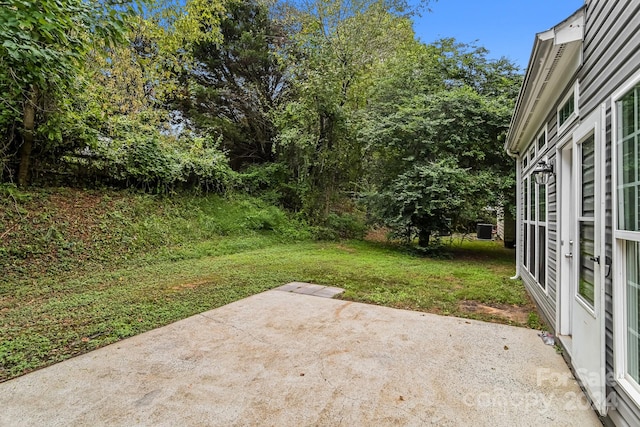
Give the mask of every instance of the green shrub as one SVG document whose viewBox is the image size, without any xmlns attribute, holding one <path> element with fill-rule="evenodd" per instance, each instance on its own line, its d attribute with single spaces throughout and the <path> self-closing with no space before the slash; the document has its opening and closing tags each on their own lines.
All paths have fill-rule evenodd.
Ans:
<svg viewBox="0 0 640 427">
<path fill-rule="evenodd" d="M 363 217 L 355 213 L 344 213 L 338 214 L 334 213 L 330 213 L 322 225 L 315 227 L 316 238 L 320 240 L 358 239 L 360 239 L 364 237 L 368 228 Z"/>
<path fill-rule="evenodd" d="M 124 187 L 132 187 L 155 193 L 167 193 L 181 189 L 191 189 L 222 193 L 234 185 L 236 175 L 229 166 L 227 156 L 219 147 L 219 141 L 207 136 L 199 136 L 186 131 L 177 136 L 161 132 L 158 128 L 139 122 L 135 122 L 125 116 L 111 118 L 108 129 L 88 147 L 76 152 L 62 157 L 63 167 L 68 169 L 77 182 L 93 184 L 106 184 Z"/>
<path fill-rule="evenodd" d="M 31 195 L 29 193 L 21 191 L 15 184 L 3 183 L 5 184 L 0 184 L 0 197 L 10 199 L 16 203 L 29 201 L 31 199 Z"/>
<path fill-rule="evenodd" d="M 304 184 L 297 181 L 291 176 L 289 171 L 285 165 L 280 163 L 265 163 L 267 164 L 252 165 L 239 175 L 237 184 L 237 188 L 241 191 L 253 196 L 263 198 L 267 203 L 282 206 L 288 210 L 299 211 L 302 207 L 302 197 L 305 192 L 305 188 Z"/>
</svg>

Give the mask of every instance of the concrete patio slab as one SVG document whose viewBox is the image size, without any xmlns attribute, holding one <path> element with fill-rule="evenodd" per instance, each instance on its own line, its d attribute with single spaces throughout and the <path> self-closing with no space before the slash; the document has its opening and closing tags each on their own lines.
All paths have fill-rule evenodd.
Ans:
<svg viewBox="0 0 640 427">
<path fill-rule="evenodd" d="M 274 290 L 317 296 L 327 298 L 332 298 L 344 292 L 344 289 L 339 288 L 335 287 L 325 286 L 302 282 L 292 282 L 276 288 Z"/>
<path fill-rule="evenodd" d="M 272 426 L 417 426 L 428 425 L 451 426 L 601 426 L 564 362 L 552 347 L 544 345 L 534 330 L 408 311 L 273 290 L 224 306 L 0 384 L 0 426 L 208 426 L 261 425 Z"/>
</svg>

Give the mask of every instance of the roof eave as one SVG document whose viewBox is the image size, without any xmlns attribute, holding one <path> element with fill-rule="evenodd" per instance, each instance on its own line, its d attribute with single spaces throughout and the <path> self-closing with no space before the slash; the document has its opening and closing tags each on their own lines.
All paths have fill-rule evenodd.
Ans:
<svg viewBox="0 0 640 427">
<path fill-rule="evenodd" d="M 547 111 L 539 106 L 558 100 L 553 98 L 558 96 L 558 90 L 562 91 L 564 86 L 573 79 L 581 64 L 581 50 L 584 33 L 585 5 L 567 19 L 549 30 L 536 34 L 531 56 L 511 121 L 504 148 L 509 152 L 517 152 L 527 143 L 546 117 Z"/>
</svg>

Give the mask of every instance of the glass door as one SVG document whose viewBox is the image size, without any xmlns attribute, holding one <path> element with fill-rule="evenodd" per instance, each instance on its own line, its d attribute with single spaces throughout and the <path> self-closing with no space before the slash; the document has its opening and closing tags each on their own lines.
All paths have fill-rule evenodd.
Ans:
<svg viewBox="0 0 640 427">
<path fill-rule="evenodd" d="M 577 295 L 590 310 L 594 311 L 595 295 L 595 265 L 599 260 L 595 252 L 595 138 L 592 133 L 579 145 L 578 150 L 580 154 L 580 175 L 581 186 L 579 190 L 580 196 L 578 223 L 579 249 L 579 263 Z"/>
<path fill-rule="evenodd" d="M 606 412 L 605 367 L 605 343 L 604 312 L 602 278 L 603 262 L 600 258 L 603 253 L 604 233 L 601 204 L 602 200 L 601 180 L 603 168 L 600 141 L 600 109 L 586 119 L 573 134 L 575 214 L 573 223 L 574 234 L 577 238 L 574 243 L 573 284 L 573 295 L 571 304 L 572 350 L 571 359 L 576 375 L 580 379 L 595 407 L 603 416 Z"/>
</svg>

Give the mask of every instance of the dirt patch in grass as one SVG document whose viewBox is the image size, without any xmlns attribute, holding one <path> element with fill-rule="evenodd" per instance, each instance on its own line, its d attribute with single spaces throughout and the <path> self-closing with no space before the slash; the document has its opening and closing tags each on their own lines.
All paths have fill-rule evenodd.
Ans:
<svg viewBox="0 0 640 427">
<path fill-rule="evenodd" d="M 356 249 L 347 246 L 342 244 L 339 244 L 335 247 L 338 249 L 344 251 L 348 253 L 356 253 Z"/>
<path fill-rule="evenodd" d="M 212 282 L 210 279 L 206 279 L 208 280 L 205 280 L 193 282 L 182 283 L 178 285 L 173 286 L 169 289 L 176 291 L 178 291 L 186 289 L 194 289 L 200 286 L 206 285 L 211 283 Z"/>
<path fill-rule="evenodd" d="M 465 300 L 458 303 L 458 308 L 461 312 L 465 313 L 485 315 L 505 320 L 505 321 L 524 325 L 528 323 L 530 314 L 533 308 L 529 306 L 523 306 L 504 304 L 493 304 L 491 305 L 483 304 L 477 301 L 469 300 Z"/>
</svg>

